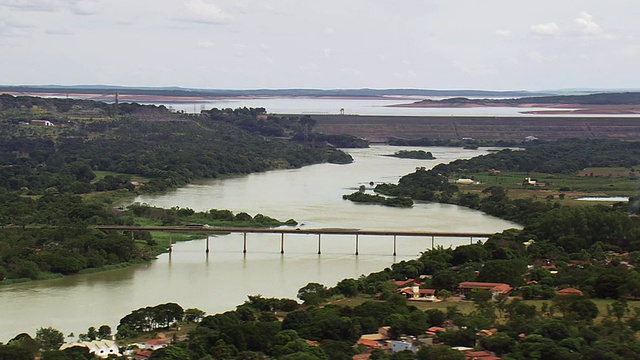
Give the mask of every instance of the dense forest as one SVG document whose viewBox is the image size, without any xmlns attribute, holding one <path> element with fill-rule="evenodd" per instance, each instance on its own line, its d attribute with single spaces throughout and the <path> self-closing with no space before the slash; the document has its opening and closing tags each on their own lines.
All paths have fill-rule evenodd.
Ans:
<svg viewBox="0 0 640 360">
<path fill-rule="evenodd" d="M 142 192 L 155 192 L 184 185 L 196 179 L 214 178 L 229 174 L 242 174 L 280 168 L 294 168 L 322 162 L 347 163 L 353 161 L 349 155 L 328 144 L 329 139 L 343 147 L 348 145 L 367 146 L 349 136 L 318 139 L 313 130 L 314 121 L 308 117 L 269 117 L 263 108 L 215 109 L 195 115 L 174 113 L 162 106 L 141 105 L 133 103 L 110 104 L 85 100 L 0 96 L 0 235 L 0 283 L 49 277 L 55 274 L 73 274 L 85 269 L 112 266 L 150 258 L 153 254 L 135 243 L 149 235 L 137 234 L 136 239 L 94 231 L 89 226 L 99 224 L 132 224 L 140 214 L 110 209 L 107 194 L 116 198 Z M 165 211 L 158 223 L 185 224 L 191 221 L 206 220 L 212 223 L 224 221 L 251 226 L 274 226 L 282 223 L 263 215 L 231 214 L 231 219 L 219 219 L 214 216 L 230 217 L 225 213 L 192 214 L 186 209 Z M 156 216 L 159 211 L 148 212 Z"/>
<path fill-rule="evenodd" d="M 493 170 L 491 169 L 509 170 L 522 172 L 561 173 L 573 173 L 588 167 L 623 167 L 630 168 L 640 164 L 640 148 L 638 142 L 612 140 L 608 139 L 563 139 L 555 142 L 527 141 L 522 145 L 526 151 L 506 149 L 494 154 L 477 157 L 471 160 L 457 160 L 449 164 L 441 164 L 435 167 L 434 171 L 442 173 L 467 173 Z"/>
</svg>

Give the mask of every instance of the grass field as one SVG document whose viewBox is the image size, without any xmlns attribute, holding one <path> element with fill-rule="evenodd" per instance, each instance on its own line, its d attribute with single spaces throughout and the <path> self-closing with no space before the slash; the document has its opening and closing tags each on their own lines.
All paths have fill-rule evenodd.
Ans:
<svg viewBox="0 0 640 360">
<path fill-rule="evenodd" d="M 498 174 L 482 173 L 474 173 L 469 176 L 479 182 L 479 184 L 467 185 L 458 185 L 462 191 L 475 191 L 479 192 L 491 186 L 500 186 L 508 190 L 511 198 L 551 199 L 560 200 L 568 204 L 583 205 L 598 203 L 607 204 L 602 202 L 575 201 L 575 199 L 586 196 L 640 196 L 640 177 L 630 176 L 629 169 L 621 168 L 593 168 L 583 170 L 582 174 L 588 174 L 581 176 L 577 174 L 550 174 L 538 173 L 502 172 Z M 541 186 L 523 185 L 523 180 L 529 177 L 536 180 L 538 184 L 545 184 Z"/>
<path fill-rule="evenodd" d="M 461 313 L 465 314 L 469 314 L 476 310 L 473 302 L 469 301 L 448 301 L 435 302 L 409 301 L 408 304 L 414 306 L 423 311 L 433 309 L 437 309 L 446 312 L 448 306 L 456 306 Z M 380 301 L 368 296 L 360 296 L 355 298 L 345 298 L 331 302 L 331 304 L 353 307 L 357 306 L 367 301 Z M 603 299 L 591 299 L 597 306 L 599 313 L 596 322 L 608 317 L 607 307 L 615 300 Z M 543 303 L 547 303 L 550 307 L 552 300 L 525 300 L 525 303 L 536 306 L 539 311 L 542 307 Z M 640 301 L 629 301 L 628 304 L 631 315 L 636 311 L 640 311 Z"/>
</svg>

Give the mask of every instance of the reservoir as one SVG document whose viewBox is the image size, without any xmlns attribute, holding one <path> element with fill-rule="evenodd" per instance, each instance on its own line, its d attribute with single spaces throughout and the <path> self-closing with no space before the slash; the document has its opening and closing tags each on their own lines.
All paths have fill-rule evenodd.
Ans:
<svg viewBox="0 0 640 360">
<path fill-rule="evenodd" d="M 354 256 L 354 238 L 349 236 L 322 236 L 322 255 L 317 255 L 317 235 L 287 235 L 285 239 L 285 254 L 280 254 L 280 234 L 247 234 L 247 254 L 242 254 L 243 240 L 242 233 L 211 237 L 211 253 L 205 254 L 205 239 L 175 244 L 173 254 L 163 254 L 152 262 L 115 271 L 0 287 L 0 341 L 5 342 L 23 331 L 34 336 L 37 328 L 52 326 L 67 334 L 73 332 L 76 336 L 91 326 L 109 325 L 115 331 L 120 319 L 135 309 L 173 301 L 185 308 L 198 308 L 210 314 L 232 310 L 250 295 L 295 298 L 298 289 L 310 282 L 318 282 L 330 287 L 343 278 L 355 278 L 390 266 L 393 262 L 414 258 L 431 246 L 431 238 L 397 237 L 397 256 L 393 256 L 393 237 L 359 236 L 359 256 Z M 419 203 L 410 208 L 391 208 L 375 205 L 357 204 L 342 200 L 342 195 L 356 191 L 361 184 L 371 189 L 370 183 L 395 182 L 403 175 L 413 172 L 418 167 L 430 168 L 440 163 L 487 154 L 487 149 L 472 150 L 456 148 L 402 148 L 431 151 L 436 160 L 401 159 L 382 155 L 394 154 L 399 148 L 380 145 L 365 149 L 348 149 L 355 161 L 349 165 L 320 164 L 292 170 L 280 170 L 207 181 L 161 194 L 138 196 L 135 201 L 161 207 L 186 207 L 199 211 L 214 209 L 228 209 L 235 212 L 260 213 L 282 220 L 292 218 L 298 221 L 300 229 L 333 228 L 379 230 L 458 232 L 498 232 L 519 225 L 461 207 L 430 203 Z M 469 243 L 469 239 L 435 238 L 436 245 L 451 246 Z"/>
</svg>

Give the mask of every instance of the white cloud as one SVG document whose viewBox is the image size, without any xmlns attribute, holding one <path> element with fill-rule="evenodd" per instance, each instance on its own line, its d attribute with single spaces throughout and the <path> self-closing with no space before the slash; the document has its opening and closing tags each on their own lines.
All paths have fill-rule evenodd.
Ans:
<svg viewBox="0 0 640 360">
<path fill-rule="evenodd" d="M 495 29 L 495 34 L 499 36 L 506 37 L 510 37 L 513 35 L 511 30 L 497 29 L 496 31 Z"/>
<path fill-rule="evenodd" d="M 592 15 L 585 11 L 582 11 L 579 15 L 579 17 L 574 20 L 575 29 L 582 33 L 586 35 L 596 35 L 602 33 L 602 29 L 599 24 L 596 23 Z"/>
<path fill-rule="evenodd" d="M 206 48 L 214 47 L 215 45 L 215 43 L 210 41 L 202 41 L 197 44 L 199 47 Z"/>
<path fill-rule="evenodd" d="M 93 15 L 97 13 L 97 7 L 94 1 L 76 1 L 71 3 L 69 9 L 73 14 L 82 16 L 89 15 Z"/>
<path fill-rule="evenodd" d="M 187 14 L 182 17 L 175 18 L 181 21 L 198 23 L 203 24 L 217 24 L 225 22 L 232 19 L 231 15 L 225 12 L 215 4 L 207 2 L 203 0 L 190 0 L 183 2 L 187 10 Z"/>
<path fill-rule="evenodd" d="M 531 32 L 537 35 L 550 36 L 557 35 L 559 34 L 561 29 L 560 28 L 558 24 L 554 23 L 544 23 L 542 24 L 536 24 L 531 26 L 530 28 Z"/>
<path fill-rule="evenodd" d="M 532 25 L 530 29 L 533 34 L 541 36 L 552 36 L 560 39 L 569 38 L 594 39 L 613 39 L 614 37 L 604 32 L 601 26 L 597 23 L 592 15 L 585 11 L 579 13 L 577 18 L 573 19 L 572 23 L 566 24 L 561 26 L 553 22 Z"/>
<path fill-rule="evenodd" d="M 31 1 L 19 0 L 0 0 L 0 6 L 12 9 L 21 11 L 25 11 L 50 12 L 58 10 L 60 6 L 59 2 L 55 0 L 35 0 Z"/>
<path fill-rule="evenodd" d="M 250 50 L 249 46 L 246 45 L 242 43 L 236 43 L 238 44 L 233 44 L 234 51 L 234 55 L 237 57 L 244 57 L 246 54 L 248 50 Z"/>
<path fill-rule="evenodd" d="M 323 56 L 326 58 L 330 58 L 332 52 L 330 48 L 325 48 L 323 49 L 322 50 Z"/>
<path fill-rule="evenodd" d="M 0 0 L 0 6 L 18 11 L 33 12 L 53 12 L 68 11 L 76 15 L 92 15 L 97 12 L 95 0 L 32 0 L 28 1 L 22 0 Z"/>
<path fill-rule="evenodd" d="M 19 37 L 27 35 L 35 29 L 33 26 L 27 25 L 23 23 L 16 22 L 12 20 L 6 20 L 0 18 L 0 38 L 5 37 Z"/>
</svg>

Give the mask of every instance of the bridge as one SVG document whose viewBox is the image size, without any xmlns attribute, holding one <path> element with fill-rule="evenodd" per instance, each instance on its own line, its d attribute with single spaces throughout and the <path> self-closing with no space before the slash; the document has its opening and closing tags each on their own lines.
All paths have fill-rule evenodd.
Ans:
<svg viewBox="0 0 640 360">
<path fill-rule="evenodd" d="M 136 231 L 163 232 L 169 232 L 169 252 L 172 252 L 172 233 L 202 233 L 206 234 L 206 253 L 210 253 L 210 243 L 209 239 L 210 235 L 220 234 L 243 233 L 243 253 L 247 253 L 247 234 L 255 233 L 262 234 L 280 234 L 280 253 L 284 254 L 285 234 L 296 234 L 317 235 L 317 253 L 321 255 L 321 243 L 322 235 L 349 235 L 354 236 L 355 244 L 355 255 L 359 255 L 359 236 L 363 235 L 382 236 L 393 236 L 393 256 L 397 255 L 397 236 L 431 237 L 431 247 L 435 248 L 435 237 L 469 238 L 471 244 L 473 244 L 474 239 L 487 238 L 495 234 L 493 233 L 455 232 L 402 231 L 388 230 L 331 229 L 272 228 L 213 227 L 207 225 L 189 226 L 124 226 L 102 225 L 93 228 L 104 231 L 115 231 L 130 232 L 132 240 Z"/>
</svg>

